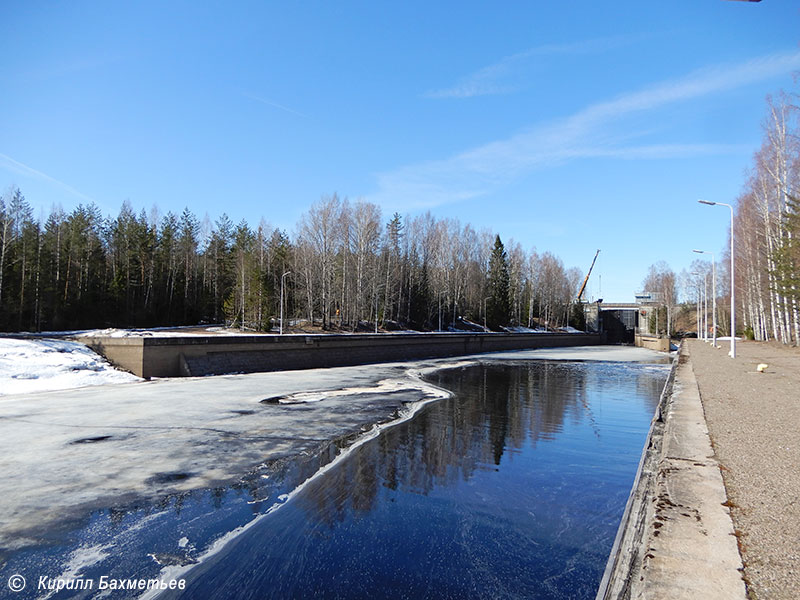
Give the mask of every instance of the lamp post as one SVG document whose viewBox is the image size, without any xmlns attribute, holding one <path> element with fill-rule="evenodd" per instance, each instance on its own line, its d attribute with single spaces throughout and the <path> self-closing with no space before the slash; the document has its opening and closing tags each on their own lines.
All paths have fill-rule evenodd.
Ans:
<svg viewBox="0 0 800 600">
<path fill-rule="evenodd" d="M 696 314 L 696 321 L 697 339 L 701 339 L 701 325 L 702 321 L 701 317 L 702 291 L 700 287 L 698 282 L 696 286 L 697 291 Z M 691 274 L 698 277 L 702 275 L 700 272 L 691 272 Z"/>
<path fill-rule="evenodd" d="M 701 331 L 703 324 L 702 313 L 702 309 L 700 307 L 703 303 L 703 290 L 700 289 L 700 285 L 698 282 L 697 287 L 697 339 L 699 340 L 702 336 Z M 698 277 L 700 274 L 698 272 Z"/>
<path fill-rule="evenodd" d="M 729 208 L 731 217 L 730 230 L 730 258 L 731 262 L 730 271 L 730 310 L 731 314 L 730 337 L 731 340 L 729 356 L 735 359 L 735 273 L 734 268 L 735 264 L 734 257 L 734 214 L 733 207 L 729 204 L 704 200 L 698 200 L 700 204 L 725 206 Z"/>
<path fill-rule="evenodd" d="M 707 253 L 712 256 L 712 329 L 712 346 L 716 347 L 716 337 L 717 327 L 716 314 L 717 316 L 716 307 L 716 286 L 715 263 L 715 258 L 714 253 L 696 249 L 692 252 L 703 254 Z"/>
<path fill-rule="evenodd" d="M 441 299 L 443 295 L 447 293 L 446 291 L 440 291 L 438 295 L 438 331 L 441 332 L 442 330 L 442 312 Z"/>
<path fill-rule="evenodd" d="M 283 318 L 284 310 L 284 289 L 285 277 L 291 274 L 291 270 L 283 273 L 281 277 L 280 302 L 280 325 L 279 334 L 282 335 L 283 333 L 283 328 L 284 316 Z"/>
<path fill-rule="evenodd" d="M 703 316 L 704 328 L 703 338 L 707 343 L 708 339 L 708 326 L 707 311 L 708 307 L 707 298 L 707 274 L 704 274 L 704 306 L 703 310 L 704 312 Z"/>
</svg>

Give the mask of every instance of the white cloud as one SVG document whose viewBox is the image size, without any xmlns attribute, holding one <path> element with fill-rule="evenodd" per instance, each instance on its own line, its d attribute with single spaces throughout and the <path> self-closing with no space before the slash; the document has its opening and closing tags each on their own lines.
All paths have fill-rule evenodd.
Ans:
<svg viewBox="0 0 800 600">
<path fill-rule="evenodd" d="M 679 79 L 667 81 L 587 107 L 570 116 L 524 130 L 510 137 L 467 150 L 446 159 L 405 166 L 377 175 L 378 191 L 368 199 L 383 205 L 402 206 L 407 209 L 425 208 L 480 196 L 531 170 L 562 164 L 571 160 L 590 157 L 647 158 L 671 158 L 742 151 L 740 146 L 712 144 L 682 144 L 630 145 L 630 141 L 647 132 L 629 127 L 614 127 L 616 121 L 631 115 L 741 87 L 800 69 L 800 52 L 795 51 L 754 58 L 744 63 L 701 69 Z"/>
<path fill-rule="evenodd" d="M 243 95 L 248 98 L 256 101 L 266 105 L 301 117 L 305 117 L 308 116 L 304 114 L 287 107 L 264 98 L 257 95 L 246 92 L 242 92 Z"/>
<path fill-rule="evenodd" d="M 498 63 L 483 68 L 464 78 L 453 87 L 425 92 L 424 96 L 431 98 L 467 98 L 476 96 L 501 94 L 514 91 L 517 87 L 507 84 L 502 84 L 498 81 L 509 73 L 511 65 L 517 60 L 513 57 L 508 57 Z"/>
<path fill-rule="evenodd" d="M 495 63 L 480 69 L 462 78 L 458 83 L 450 87 L 426 92 L 423 96 L 431 98 L 467 98 L 477 96 L 503 94 L 512 92 L 519 88 L 519 84 L 513 79 L 539 58 L 560 55 L 575 55 L 599 53 L 617 47 L 634 43 L 645 36 L 615 36 L 562 44 L 547 44 L 505 57 Z"/>
<path fill-rule="evenodd" d="M 80 192 L 71 186 L 55 178 L 15 160 L 4 154 L 0 153 L 0 168 L 27 177 L 37 179 L 51 183 L 72 195 L 88 202 L 97 203 L 94 199 Z"/>
</svg>

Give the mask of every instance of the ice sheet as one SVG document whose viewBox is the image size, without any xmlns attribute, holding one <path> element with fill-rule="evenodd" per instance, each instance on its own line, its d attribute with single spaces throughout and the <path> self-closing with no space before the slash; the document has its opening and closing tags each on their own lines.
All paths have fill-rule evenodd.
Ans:
<svg viewBox="0 0 800 600">
<path fill-rule="evenodd" d="M 188 490 L 213 487 L 232 482 L 266 461 L 316 448 L 319 444 L 378 422 L 395 418 L 405 404 L 441 396 L 439 390 L 406 373 L 408 364 L 383 365 L 199 378 L 186 378 L 0 397 L 0 495 L 0 548 L 13 549 L 36 543 L 37 536 L 94 508 L 122 505 L 137 498 L 148 500 Z M 312 390 L 320 397 L 318 402 L 289 405 L 263 404 L 265 398 L 303 393 Z"/>
<path fill-rule="evenodd" d="M 642 361 L 664 356 L 648 350 L 618 347 L 587 347 L 496 353 L 463 358 L 310 370 L 197 378 L 180 378 L 0 397 L 0 512 L 0 548 L 11 550 L 39 543 L 40 536 L 59 527 L 69 527 L 96 508 L 118 507 L 134 501 L 149 501 L 177 493 L 229 484 L 268 461 L 313 450 L 320 444 L 346 434 L 369 431 L 373 423 L 400 418 L 413 403 L 439 398 L 442 391 L 418 379 L 426 370 L 463 366 L 475 360 L 495 359 L 626 360 Z M 313 391 L 315 402 L 273 404 L 261 402 L 271 397 L 306 398 Z"/>
</svg>

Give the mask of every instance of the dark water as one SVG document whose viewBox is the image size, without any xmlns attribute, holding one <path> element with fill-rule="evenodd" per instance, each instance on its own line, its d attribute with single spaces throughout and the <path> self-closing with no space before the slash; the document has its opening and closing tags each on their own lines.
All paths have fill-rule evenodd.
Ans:
<svg viewBox="0 0 800 600">
<path fill-rule="evenodd" d="M 430 381 L 455 393 L 455 397 L 430 404 L 408 421 L 387 429 L 374 439 L 352 449 L 345 459 L 301 489 L 294 497 L 229 543 L 223 551 L 190 570 L 183 598 L 594 598 L 625 503 L 653 412 L 668 371 L 662 366 L 613 363 L 536 362 L 492 363 L 439 372 Z"/>
</svg>

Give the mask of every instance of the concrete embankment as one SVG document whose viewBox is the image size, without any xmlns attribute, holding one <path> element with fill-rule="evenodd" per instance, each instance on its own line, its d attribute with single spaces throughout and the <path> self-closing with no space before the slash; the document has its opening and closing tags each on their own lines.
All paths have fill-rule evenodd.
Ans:
<svg viewBox="0 0 800 600">
<path fill-rule="evenodd" d="M 421 334 L 284 335 L 200 336 L 168 337 L 81 337 L 75 338 L 104 356 L 112 363 L 141 377 L 201 376 L 236 372 L 245 373 L 359 365 L 364 364 L 457 356 L 509 350 L 597 345 L 603 342 L 600 334 L 450 333 L 425 333 Z"/>
<path fill-rule="evenodd" d="M 710 442 L 698 389 L 686 346 L 682 345 L 653 420 L 638 472 L 602 582 L 597 595 L 598 600 L 634 598 L 638 599 L 691 598 L 730 600 L 746 597 L 742 566 L 721 473 Z"/>
</svg>

